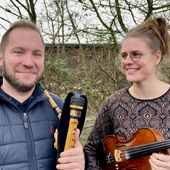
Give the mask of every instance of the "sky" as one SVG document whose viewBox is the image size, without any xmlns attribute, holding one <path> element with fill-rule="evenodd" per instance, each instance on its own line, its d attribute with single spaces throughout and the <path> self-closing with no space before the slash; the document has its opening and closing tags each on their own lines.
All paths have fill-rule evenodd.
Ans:
<svg viewBox="0 0 170 170">
<path fill-rule="evenodd" d="M 2 20 L 0 20 L 1 21 L 0 25 L 1 23 L 0 28 L 0 39 L 5 32 L 5 29 L 3 28 L 4 27 L 8 28 L 9 26 L 10 25 L 6 22 Z M 7 16 L 4 11 L 4 10 L 0 8 L 0 17 L 4 18 L 5 17 L 6 19 Z M 1 6 L 4 6 L 5 4 L 4 0 L 1 0 Z M 3 25 L 3 27 L 1 26 Z"/>
<path fill-rule="evenodd" d="M 81 3 L 78 3 L 78 0 L 70 0 L 69 3 L 69 8 L 71 9 L 78 9 L 76 14 L 75 10 L 72 13 L 79 16 L 79 19 L 77 16 L 76 21 L 76 27 L 81 30 L 85 29 L 84 30 L 88 29 L 88 27 L 95 28 L 99 30 L 105 29 L 101 23 L 95 15 L 90 11 L 90 9 L 84 10 L 82 10 L 82 8 Z M 92 36 L 91 38 L 88 33 L 88 35 L 87 35 L 84 33 L 78 35 L 81 36 L 81 43 L 90 43 L 95 41 L 94 39 L 96 38 L 98 43 L 99 39 L 97 38 Z M 3 17 L 11 22 L 12 22 L 16 21 L 16 17 L 6 12 L 6 14 L 3 9 L 0 8 L 0 17 Z M 104 18 L 105 23 L 106 21 L 111 22 L 112 18 L 112 15 L 109 16 L 106 11 L 105 8 L 102 8 L 98 9 L 102 15 L 102 18 Z M 10 24 L 6 22 L 1 19 L 0 26 L 0 40 L 3 34 L 4 34 L 5 30 L 3 27 L 8 28 L 9 28 Z M 69 39 L 67 42 L 65 39 L 65 43 L 78 43 L 76 37 L 74 36 L 69 36 L 68 35 Z M 11 4 L 10 0 L 1 0 L 1 6 L 10 9 L 10 7 L 5 5 L 8 4 L 6 3 Z M 38 0 L 38 3 L 36 4 L 36 9 L 38 10 L 37 8 L 40 8 L 39 11 L 37 12 L 46 11 L 43 9 L 41 9 L 41 4 L 44 1 L 42 0 Z M 72 27 L 70 30 L 69 28 L 65 26 L 65 32 L 69 34 L 72 32 L 74 32 L 73 31 Z M 50 38 L 46 36 L 44 36 L 44 39 L 46 43 L 51 43 L 52 39 L 51 41 Z M 50 26 L 47 25 L 47 30 L 45 27 L 45 32 L 46 30 L 48 35 L 49 34 L 51 30 L 50 31 Z M 101 42 L 105 41 L 107 38 L 106 39 L 102 37 L 101 38 Z M 107 5 L 108 3 L 108 1 L 101 1 Z M 57 22 L 56 25 L 55 30 L 59 29 L 58 28 Z M 56 38 L 56 42 L 57 44 L 58 42 L 57 41 L 61 41 Z M 20 0 L 22 3 L 26 1 L 24 0 Z M 91 31 L 93 31 L 95 32 L 96 30 L 91 29 Z M 131 26 L 132 26 L 132 22 L 129 22 Z M 46 2 L 51 2 L 47 0 L 46 0 Z M 25 11 L 23 10 L 22 12 L 24 13 Z M 67 16 L 63 16 L 66 18 L 67 18 Z M 90 15 L 91 13 L 93 14 L 91 15 Z M 65 25 L 67 24 L 66 22 Z M 95 0 L 97 1 L 99 0 Z"/>
<path fill-rule="evenodd" d="M 85 13 L 87 14 L 91 13 L 90 12 L 89 8 L 87 11 L 81 9 L 81 3 L 79 3 L 75 0 L 71 1 L 71 0 L 69 2 L 69 7 L 72 8 L 72 7 L 78 9 L 76 8 L 80 9 L 81 13 L 77 10 L 78 15 L 83 18 L 76 19 L 76 26 L 80 29 L 85 29 L 88 27 L 99 29 L 103 29 L 100 22 L 96 16 L 94 15 L 88 15 L 85 17 L 84 18 Z M 0 17 L 6 17 L 4 18 L 11 21 L 9 22 L 14 22 L 16 19 L 17 18 L 7 12 L 5 13 L 3 9 L 0 8 Z M 8 28 L 9 28 L 10 24 L 2 20 L 0 20 L 2 25 L 0 25 L 0 40 L 3 34 L 4 34 L 5 30 L 3 27 Z M 89 35 L 82 34 L 81 37 L 81 43 L 91 43 L 91 38 L 93 42 L 94 41 L 94 37 L 89 37 Z M 100 14 L 101 12 L 103 16 L 101 17 L 105 18 L 106 21 L 110 22 L 111 18 L 107 18 L 109 17 L 106 13 L 105 15 L 106 12 L 104 8 L 100 8 Z M 75 36 L 73 36 L 69 37 L 69 42 L 66 41 L 66 43 L 73 43 L 77 43 L 77 38 L 76 40 Z M 5 7 L 6 4 L 10 2 L 10 0 L 1 0 L 1 6 Z M 36 4 L 36 8 L 40 7 L 42 7 L 40 3 L 44 0 L 38 0 L 39 4 Z M 71 33 L 72 29 L 68 29 L 66 26 L 65 29 L 68 33 L 69 34 Z M 51 43 L 46 41 L 52 41 L 48 38 L 44 37 L 46 43 Z M 75 10 L 72 12 L 76 15 Z M 50 30 L 48 30 L 47 33 L 50 33 Z M 24 0 L 22 0 L 22 3 L 26 1 Z M 8 5 L 7 7 L 9 9 L 10 9 Z M 39 13 L 42 9 L 40 8 L 40 9 Z M 57 25 L 55 29 L 57 30 Z M 88 40 L 87 38 L 86 36 L 88 36 Z M 108 3 L 107 1 L 106 5 Z M 49 28 L 48 25 L 47 28 Z M 109 16 L 111 17 L 113 16 Z M 88 26 L 87 24 L 88 22 Z M 104 1 L 103 2 L 104 4 Z M 24 10 L 23 11 L 24 13 Z"/>
<path fill-rule="evenodd" d="M 1 8 L 0 9 L 0 18 L 4 18 L 7 20 L 8 20 L 12 23 L 16 21 L 18 19 L 15 16 L 7 12 L 3 12 L 5 11 Z M 10 26 L 10 23 L 7 22 L 2 20 L 3 19 L 0 19 L 0 39 L 1 39 L 3 35 L 5 32 L 4 26 L 7 30 Z M 10 6 L 6 4 L 11 4 L 9 5 L 13 4 L 9 1 L 11 0 L 1 0 L 1 2 L 0 6 L 1 6 L 10 10 Z M 42 9 L 42 6 L 43 0 L 38 0 L 36 4 L 36 11 L 37 9 L 39 13 L 45 9 Z M 27 17 L 27 15 L 28 15 L 25 10 L 21 7 L 18 6 L 22 12 L 23 14 L 25 11 Z M 47 41 L 48 41 L 48 37 L 47 39 L 44 35 L 44 39 Z M 22 3 L 26 1 L 25 0 L 21 0 Z M 16 12 L 12 9 L 11 10 L 12 12 Z M 47 0 L 48 4 L 50 2 Z M 49 28 L 48 26 L 47 24 L 47 28 Z M 50 29 L 49 32 L 47 33 L 50 33 Z"/>
<path fill-rule="evenodd" d="M 12 23 L 16 21 L 18 19 L 15 17 L 11 14 L 7 12 L 3 12 L 5 11 L 1 8 L 0 9 L 0 17 L 4 18 L 8 20 Z M 10 24 L 8 22 L 4 21 L 1 19 L 0 20 L 0 40 L 2 36 L 5 32 L 5 29 L 3 28 L 4 26 L 7 30 L 10 26 Z M 10 6 L 6 5 L 9 4 L 11 4 L 10 0 L 1 0 L 1 2 L 0 6 L 1 6 L 10 10 Z M 23 2 L 21 3 L 25 2 L 25 0 L 20 0 Z M 38 2 L 40 1 L 42 0 L 38 0 Z M 24 9 L 22 12 L 24 13 Z M 38 5 L 39 4 L 35 5 L 38 6 Z M 22 9 L 21 7 L 20 9 Z"/>
<path fill-rule="evenodd" d="M 0 26 L 0 40 L 2 36 L 5 32 L 5 29 L 3 28 L 4 26 L 7 30 L 10 26 L 11 25 L 7 22 L 5 20 L 4 22 L 1 18 L 0 23 L 1 21 Z M 4 18 L 11 21 L 12 22 L 16 21 L 15 20 L 15 18 L 11 15 L 8 13 L 4 12 L 4 11 L 1 7 L 0 9 L 0 17 Z M 6 3 L 9 3 L 9 0 L 1 0 L 1 6 L 4 6 L 2 7 L 6 8 Z M 9 6 L 8 9 L 10 9 Z"/>
<path fill-rule="evenodd" d="M 72 14 L 77 15 L 80 17 L 76 17 L 75 22 L 76 20 L 76 27 L 80 30 L 84 30 L 88 29 L 88 27 L 97 29 L 97 30 L 104 29 L 105 29 L 101 23 L 97 18 L 95 14 L 94 16 L 90 8 L 86 9 L 87 10 L 82 10 L 82 8 L 84 8 L 81 3 L 78 3 L 78 0 L 69 0 L 69 7 L 72 11 L 73 8 Z M 98 9 L 102 15 L 102 17 L 106 23 L 110 23 L 112 21 L 112 17 L 114 17 L 110 14 L 108 14 L 108 11 L 101 7 Z M 8 13 L 5 13 L 3 9 L 1 7 L 0 9 L 0 17 L 4 17 L 6 19 L 11 21 L 12 22 L 16 21 L 16 17 Z M 88 43 L 93 42 L 95 41 L 93 35 L 90 38 L 89 34 L 87 35 L 82 31 L 81 39 L 81 43 Z M 9 28 L 10 24 L 0 19 L 0 40 L 3 34 L 4 34 L 5 30 L 3 27 L 8 28 Z M 130 16 L 126 14 L 126 16 L 124 16 L 124 20 L 126 20 L 126 26 L 129 28 L 136 24 L 130 21 L 132 21 Z M 42 6 L 41 4 L 44 0 L 38 0 L 38 2 L 36 5 L 36 11 L 37 9 L 40 14 L 44 10 L 45 13 L 44 7 L 42 10 Z M 50 25 L 50 26 L 45 23 L 46 22 L 46 18 L 43 18 L 45 24 L 42 26 L 46 26 L 45 29 L 48 35 L 52 29 L 50 31 L 51 26 L 51 22 Z M 68 42 L 66 40 L 65 43 L 77 43 L 77 38 L 76 40 L 75 36 L 67 36 L 70 38 Z M 1 0 L 1 6 L 5 7 L 6 4 L 10 2 L 10 0 Z M 73 32 L 73 29 L 65 26 L 65 32 L 69 34 L 68 35 L 72 32 Z M 53 40 L 51 40 L 45 36 L 44 39 L 50 43 Z M 101 0 L 102 4 L 104 3 L 108 4 L 108 0 Z M 56 24 L 55 31 L 59 28 L 58 23 L 54 23 Z M 48 2 L 49 3 L 54 0 L 45 0 L 46 3 Z M 25 0 L 20 0 L 21 3 L 25 2 Z M 101 42 L 104 42 L 102 41 L 104 38 L 104 41 L 106 36 L 102 39 L 101 37 Z M 93 31 L 95 32 L 96 30 L 92 29 L 89 31 Z M 9 5 L 8 7 L 7 5 L 6 8 L 10 9 Z M 56 10 L 56 6 L 52 9 Z M 87 2 L 89 0 L 82 0 Z M 99 41 L 98 37 L 97 39 L 97 43 Z M 139 21 L 141 17 L 138 17 Z M 117 24 L 117 27 L 119 27 L 119 24 Z M 66 14 L 64 17 L 67 18 Z M 135 17 L 138 16 L 140 15 L 135 15 Z M 74 9 L 78 9 L 77 11 Z M 22 12 L 24 13 L 24 9 Z M 120 1 L 123 2 L 123 1 L 124 0 Z M 108 38 L 107 36 L 106 40 Z M 67 24 L 66 22 L 65 25 Z M 99 0 L 95 0 L 97 1 Z"/>
</svg>

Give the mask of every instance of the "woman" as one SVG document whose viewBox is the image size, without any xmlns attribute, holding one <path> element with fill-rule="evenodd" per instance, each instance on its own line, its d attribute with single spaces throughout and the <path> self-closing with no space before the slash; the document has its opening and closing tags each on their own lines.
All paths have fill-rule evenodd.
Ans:
<svg viewBox="0 0 170 170">
<path fill-rule="evenodd" d="M 122 52 L 118 56 L 121 60 L 121 65 L 128 81 L 132 83 L 132 87 L 122 89 L 116 92 L 107 98 L 100 110 L 90 135 L 84 149 L 88 152 L 90 161 L 88 170 L 96 170 L 101 168 L 97 164 L 98 148 L 101 140 L 103 140 L 106 136 L 111 135 L 117 136 L 118 135 L 123 135 L 125 140 L 128 141 L 132 138 L 132 133 L 134 133 L 138 130 L 145 127 L 157 129 L 165 139 L 170 139 L 170 85 L 159 80 L 156 75 L 157 67 L 165 56 L 170 60 L 170 36 L 168 32 L 166 21 L 163 17 L 156 17 L 152 15 L 148 20 L 129 31 L 122 43 L 120 51 Z M 149 162 L 153 170 L 165 170 L 170 169 L 170 150 L 168 150 L 166 155 L 154 153 L 150 156 Z"/>
</svg>

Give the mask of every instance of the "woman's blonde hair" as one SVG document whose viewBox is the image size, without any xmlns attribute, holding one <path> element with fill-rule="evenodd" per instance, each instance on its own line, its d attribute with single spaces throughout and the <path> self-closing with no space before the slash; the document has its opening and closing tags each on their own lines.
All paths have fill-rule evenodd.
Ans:
<svg viewBox="0 0 170 170">
<path fill-rule="evenodd" d="M 165 55 L 169 61 L 170 59 L 170 36 L 168 30 L 168 26 L 166 21 L 165 18 L 161 17 L 156 17 L 156 16 L 152 14 L 147 20 L 133 28 L 134 29 L 129 30 L 124 39 L 124 40 L 130 37 L 140 37 L 146 39 L 146 42 L 153 51 L 154 52 L 160 51 L 162 55 L 162 59 Z"/>
</svg>

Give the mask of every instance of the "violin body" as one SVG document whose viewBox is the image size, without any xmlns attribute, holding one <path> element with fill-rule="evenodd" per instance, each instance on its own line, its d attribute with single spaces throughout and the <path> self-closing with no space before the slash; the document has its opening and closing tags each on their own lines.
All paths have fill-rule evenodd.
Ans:
<svg viewBox="0 0 170 170">
<path fill-rule="evenodd" d="M 151 170 L 151 167 L 149 163 L 150 156 L 154 151 L 154 147 L 158 150 L 154 152 L 159 152 L 158 151 L 159 146 L 155 146 L 155 142 L 156 144 L 160 141 L 164 141 L 164 139 L 160 133 L 157 130 L 153 129 L 145 128 L 141 128 L 143 129 L 140 129 L 136 132 L 132 134 L 132 136 L 131 140 L 127 141 L 126 142 L 123 136 L 112 136 L 112 135 L 105 137 L 103 141 L 105 149 L 106 163 L 102 168 L 102 170 Z M 165 154 L 165 151 L 160 151 L 159 153 Z M 164 147 L 169 149 L 169 146 Z M 141 146 L 143 147 L 138 147 Z"/>
</svg>

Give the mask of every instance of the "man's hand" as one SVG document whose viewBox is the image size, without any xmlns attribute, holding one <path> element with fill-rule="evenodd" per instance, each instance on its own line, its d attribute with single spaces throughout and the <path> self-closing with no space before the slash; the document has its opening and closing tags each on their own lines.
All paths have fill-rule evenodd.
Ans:
<svg viewBox="0 0 170 170">
<path fill-rule="evenodd" d="M 168 155 L 159 154 L 157 153 L 153 153 L 150 157 L 149 162 L 151 166 L 152 170 L 170 170 L 170 149 L 167 150 L 168 154 Z"/>
<path fill-rule="evenodd" d="M 58 161 L 60 164 L 57 165 L 57 169 L 66 170 L 84 170 L 85 166 L 85 160 L 84 155 L 83 148 L 79 141 L 79 137 L 80 131 L 79 129 L 76 130 L 75 141 L 75 145 L 73 149 L 70 149 L 61 153 L 59 158 Z"/>
</svg>

